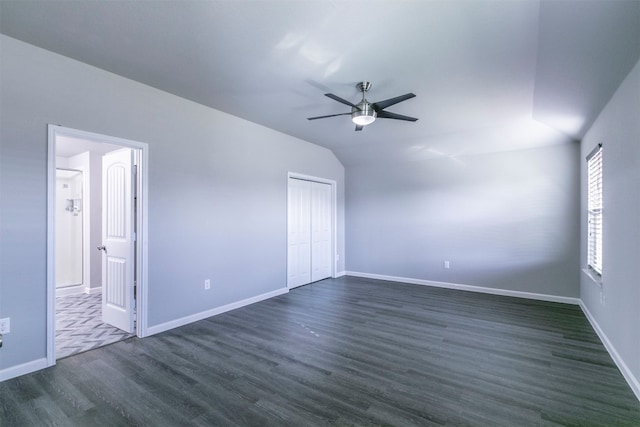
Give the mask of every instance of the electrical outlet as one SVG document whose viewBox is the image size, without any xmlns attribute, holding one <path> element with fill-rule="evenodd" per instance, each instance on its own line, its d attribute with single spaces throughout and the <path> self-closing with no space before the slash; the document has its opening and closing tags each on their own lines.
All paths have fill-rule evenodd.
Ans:
<svg viewBox="0 0 640 427">
<path fill-rule="evenodd" d="M 210 279 L 206 279 L 204 282 L 204 288 L 205 290 L 209 290 L 211 287 L 211 283 Z"/>
<path fill-rule="evenodd" d="M 0 319 L 0 334 L 5 334 L 10 332 L 10 318 L 3 318 L 5 319 Z"/>
<path fill-rule="evenodd" d="M 443 263 L 443 268 L 445 269 L 449 269 L 450 267 L 450 262 L 447 260 L 446 259 Z"/>
</svg>

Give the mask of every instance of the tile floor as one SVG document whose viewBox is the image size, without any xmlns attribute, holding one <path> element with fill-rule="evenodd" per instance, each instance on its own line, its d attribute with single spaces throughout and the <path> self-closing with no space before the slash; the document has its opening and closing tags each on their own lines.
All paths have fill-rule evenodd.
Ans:
<svg viewBox="0 0 640 427">
<path fill-rule="evenodd" d="M 117 342 L 135 336 L 102 322 L 101 313 L 101 294 L 87 294 L 83 293 L 72 295 L 56 297 L 56 358 L 59 359 Z"/>
</svg>

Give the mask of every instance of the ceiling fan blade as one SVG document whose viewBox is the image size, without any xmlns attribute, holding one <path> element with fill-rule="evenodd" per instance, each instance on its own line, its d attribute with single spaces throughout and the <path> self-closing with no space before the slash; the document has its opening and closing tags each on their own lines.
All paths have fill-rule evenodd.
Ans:
<svg viewBox="0 0 640 427">
<path fill-rule="evenodd" d="M 386 111 L 380 111 L 376 114 L 378 118 L 384 118 L 400 120 L 415 122 L 419 119 L 415 118 L 390 112 Z"/>
<path fill-rule="evenodd" d="M 362 131 L 364 127 L 365 126 L 360 125 L 356 125 L 355 127 L 355 131 Z"/>
<path fill-rule="evenodd" d="M 341 103 L 352 107 L 357 108 L 354 104 L 348 101 L 333 94 L 329 93 L 328 93 L 324 95 L 336 101 Z"/>
<path fill-rule="evenodd" d="M 313 120 L 327 118 L 331 117 L 347 115 L 351 115 L 353 113 L 347 112 L 349 113 L 344 113 L 328 115 L 313 117 L 308 118 L 308 120 Z"/>
<path fill-rule="evenodd" d="M 372 103 L 373 108 L 378 112 L 390 106 L 394 105 L 398 103 L 412 98 L 416 96 L 415 94 L 411 93 L 407 93 L 407 94 L 392 98 L 378 102 Z"/>
</svg>

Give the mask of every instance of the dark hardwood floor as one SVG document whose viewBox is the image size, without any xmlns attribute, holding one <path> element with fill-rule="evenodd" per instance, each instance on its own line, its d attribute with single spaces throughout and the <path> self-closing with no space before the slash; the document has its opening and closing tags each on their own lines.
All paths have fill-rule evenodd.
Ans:
<svg viewBox="0 0 640 427">
<path fill-rule="evenodd" d="M 0 426 L 157 426 L 272 425 L 311 426 L 315 425 L 414 426 L 443 425 L 504 426 L 640 426 L 640 405 L 578 306 L 346 277 L 304 286 L 281 296 L 144 339 L 131 339 L 58 361 L 55 367 L 0 383 Z"/>
</svg>

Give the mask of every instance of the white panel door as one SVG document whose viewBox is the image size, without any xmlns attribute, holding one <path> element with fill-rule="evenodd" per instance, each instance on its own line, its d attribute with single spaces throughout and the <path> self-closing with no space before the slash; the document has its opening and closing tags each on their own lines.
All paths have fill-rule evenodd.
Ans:
<svg viewBox="0 0 640 427">
<path fill-rule="evenodd" d="M 287 267 L 288 273 L 287 284 L 289 288 L 293 288 L 330 277 L 332 261 L 331 255 L 332 231 L 332 185 L 293 178 L 290 178 L 288 188 L 288 260 Z"/>
<path fill-rule="evenodd" d="M 312 237 L 311 258 L 311 282 L 313 282 L 327 278 L 331 276 L 331 185 L 317 182 L 311 182 L 311 221 Z"/>
<path fill-rule="evenodd" d="M 134 332 L 134 317 L 133 313 L 134 297 L 134 263 L 133 218 L 132 188 L 134 182 L 132 178 L 133 168 L 133 152 L 130 148 L 104 154 L 102 161 L 102 248 L 103 252 L 102 263 L 102 318 L 104 322 L 130 333 Z"/>
<path fill-rule="evenodd" d="M 291 289 L 311 282 L 311 213 L 310 208 L 311 186 L 311 182 L 295 179 L 289 179 L 288 190 L 288 259 L 287 268 L 288 272 L 287 285 Z"/>
</svg>

